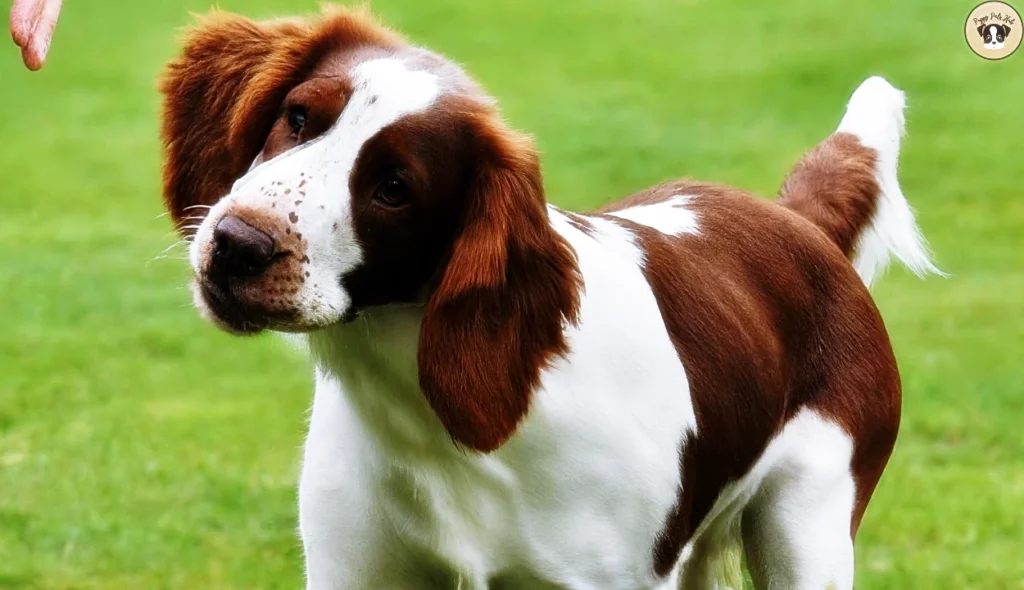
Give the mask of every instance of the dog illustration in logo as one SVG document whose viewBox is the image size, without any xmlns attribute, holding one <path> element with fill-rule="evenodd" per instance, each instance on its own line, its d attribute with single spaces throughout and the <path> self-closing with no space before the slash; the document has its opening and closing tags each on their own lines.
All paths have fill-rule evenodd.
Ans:
<svg viewBox="0 0 1024 590">
<path fill-rule="evenodd" d="M 1009 26 L 1002 24 L 985 24 L 978 27 L 978 34 L 984 38 L 984 48 L 992 50 L 998 50 L 1004 48 L 1005 40 L 1009 35 L 1011 30 Z"/>
</svg>

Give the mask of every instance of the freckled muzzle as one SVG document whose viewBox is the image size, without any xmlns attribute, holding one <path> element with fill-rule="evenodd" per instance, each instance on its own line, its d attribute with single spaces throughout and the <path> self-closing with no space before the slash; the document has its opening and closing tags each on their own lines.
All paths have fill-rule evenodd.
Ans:
<svg viewBox="0 0 1024 590">
<path fill-rule="evenodd" d="M 197 303 L 209 311 L 214 321 L 230 331 L 245 334 L 258 332 L 264 329 L 286 329 L 295 322 L 298 315 L 297 297 L 304 283 L 306 259 L 304 242 L 287 221 L 261 211 L 234 207 L 216 221 L 201 263 L 196 273 Z"/>
<path fill-rule="evenodd" d="M 226 215 L 217 224 L 213 234 L 214 246 L 209 274 L 229 278 L 236 277 L 241 278 L 259 276 L 269 268 L 278 256 L 277 243 L 273 237 L 233 215 Z"/>
</svg>

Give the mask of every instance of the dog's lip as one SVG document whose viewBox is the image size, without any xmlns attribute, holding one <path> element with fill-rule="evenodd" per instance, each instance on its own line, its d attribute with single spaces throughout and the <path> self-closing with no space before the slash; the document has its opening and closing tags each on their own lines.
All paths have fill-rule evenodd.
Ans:
<svg viewBox="0 0 1024 590">
<path fill-rule="evenodd" d="M 292 314 L 272 313 L 264 311 L 252 305 L 247 304 L 245 300 L 237 295 L 229 280 L 207 274 L 196 273 L 194 282 L 201 298 L 214 323 L 229 332 L 239 335 L 252 335 L 268 330 L 292 333 L 305 333 L 326 327 L 331 324 L 350 324 L 363 316 L 363 310 L 352 306 L 332 322 L 321 325 L 306 325 L 300 322 Z"/>
<path fill-rule="evenodd" d="M 226 282 L 213 280 L 207 276 L 201 276 L 196 279 L 203 300 L 216 320 L 229 330 L 241 334 L 256 334 L 268 328 L 271 321 L 271 317 L 246 308 L 245 304 L 232 294 L 230 287 Z"/>
</svg>

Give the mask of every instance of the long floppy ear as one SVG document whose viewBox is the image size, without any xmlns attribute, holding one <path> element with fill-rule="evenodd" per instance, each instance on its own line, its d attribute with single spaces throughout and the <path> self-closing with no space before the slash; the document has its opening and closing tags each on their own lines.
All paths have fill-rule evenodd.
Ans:
<svg viewBox="0 0 1024 590">
<path fill-rule="evenodd" d="M 977 30 L 980 36 L 984 37 L 984 32 L 987 25 L 980 25 Z"/>
<path fill-rule="evenodd" d="M 563 332 L 566 322 L 576 322 L 581 284 L 573 250 L 550 226 L 537 155 L 529 140 L 508 130 L 494 115 L 476 117 L 471 124 L 480 157 L 464 206 L 462 222 L 437 288 L 427 302 L 420 334 L 418 357 L 420 385 L 434 411 L 455 441 L 475 450 L 489 453 L 507 440 L 525 414 L 542 369 L 558 355 L 568 351 Z"/>
<path fill-rule="evenodd" d="M 164 96 L 161 133 L 164 146 L 163 188 L 165 204 L 179 230 L 187 233 L 185 219 L 202 217 L 205 212 L 194 205 L 212 205 L 229 192 L 232 183 L 245 172 L 259 153 L 278 113 L 279 106 L 291 88 L 298 84 L 329 51 L 350 46 L 372 45 L 390 47 L 401 43 L 397 35 L 376 23 L 367 11 L 325 6 L 322 14 L 312 18 L 255 22 L 237 15 L 215 11 L 197 18 L 197 24 L 186 31 L 181 55 L 168 64 L 159 85 Z"/>
<path fill-rule="evenodd" d="M 262 147 L 262 141 L 273 123 L 275 110 L 286 92 L 295 64 L 281 58 L 289 42 L 306 35 L 302 24 L 294 21 L 256 23 L 245 18 L 215 11 L 198 19 L 197 25 L 186 32 L 181 56 L 168 64 L 159 88 L 164 95 L 162 134 L 165 158 L 163 174 L 165 204 L 179 229 L 186 217 L 201 217 L 204 212 L 189 208 L 195 205 L 212 205 L 228 192 L 233 181 L 243 174 Z"/>
<path fill-rule="evenodd" d="M 1004 34 L 1005 35 L 1003 36 L 1008 38 L 1010 34 L 1011 28 L 1010 26 L 1004 24 L 1002 26 Z"/>
</svg>

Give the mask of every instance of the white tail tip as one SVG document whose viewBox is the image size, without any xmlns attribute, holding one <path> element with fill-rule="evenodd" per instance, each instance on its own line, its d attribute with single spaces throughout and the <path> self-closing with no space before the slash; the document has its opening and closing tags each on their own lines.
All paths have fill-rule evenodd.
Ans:
<svg viewBox="0 0 1024 590">
<path fill-rule="evenodd" d="M 928 246 L 915 221 L 913 211 L 901 191 L 897 177 L 899 150 L 905 126 L 904 112 L 906 95 L 883 78 L 874 76 L 864 81 L 851 96 L 844 116 L 836 131 L 855 135 L 863 145 L 877 151 L 876 179 L 881 190 L 874 213 L 868 225 L 857 238 L 853 265 L 866 284 L 870 286 L 884 271 L 893 256 L 920 277 L 930 273 L 945 275 L 931 261 Z"/>
</svg>

